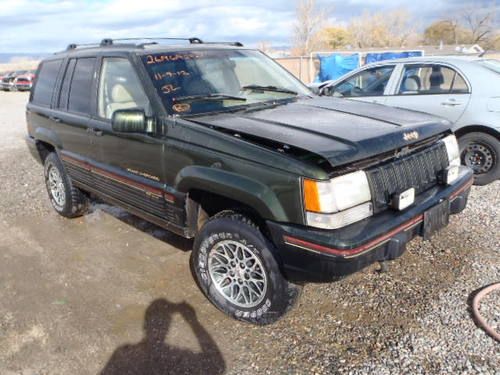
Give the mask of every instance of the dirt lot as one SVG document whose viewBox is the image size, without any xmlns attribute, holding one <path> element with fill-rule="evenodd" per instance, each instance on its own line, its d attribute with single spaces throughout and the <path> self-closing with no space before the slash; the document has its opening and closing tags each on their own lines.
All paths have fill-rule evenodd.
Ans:
<svg viewBox="0 0 500 375">
<path fill-rule="evenodd" d="M 42 168 L 31 159 L 22 139 L 25 132 L 24 108 L 26 93 L 0 93 L 0 374 L 95 374 L 104 369 L 106 374 L 163 374 L 168 373 L 229 374 L 418 373 L 446 374 L 469 373 L 500 374 L 500 347 L 473 324 L 469 311 L 469 298 L 478 288 L 500 280 L 500 183 L 473 189 L 470 204 L 465 212 L 452 218 L 452 224 L 430 242 L 414 241 L 404 256 L 389 265 L 389 273 L 378 273 L 376 265 L 336 283 L 306 285 L 300 302 L 293 311 L 277 324 L 262 329 L 230 320 L 208 303 L 196 286 L 188 267 L 191 243 L 110 206 L 96 204 L 91 213 L 83 218 L 69 220 L 58 216 L 49 205 L 42 179 Z M 500 297 L 498 293 L 485 301 L 485 312 L 495 324 L 500 325 Z"/>
</svg>

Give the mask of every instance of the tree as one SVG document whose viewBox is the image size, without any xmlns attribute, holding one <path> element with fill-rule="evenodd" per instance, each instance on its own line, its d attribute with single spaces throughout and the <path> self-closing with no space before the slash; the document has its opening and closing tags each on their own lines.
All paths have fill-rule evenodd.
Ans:
<svg viewBox="0 0 500 375">
<path fill-rule="evenodd" d="M 317 49 L 321 41 L 320 30 L 322 30 L 326 21 L 326 12 L 318 8 L 315 0 L 298 0 L 296 11 L 296 22 L 294 26 L 294 52 L 300 55 L 307 55 L 315 49 Z"/>
<path fill-rule="evenodd" d="M 326 27 L 322 32 L 322 36 L 327 46 L 332 49 L 337 49 L 345 47 L 352 44 L 352 37 L 346 28 L 337 26 L 330 27 Z"/>
<path fill-rule="evenodd" d="M 459 26 L 457 22 L 453 20 L 441 20 L 433 23 L 425 29 L 424 34 L 424 39 L 426 44 L 438 44 L 442 42 L 444 44 L 455 44 L 462 43 L 464 39 L 465 32 L 463 28 Z"/>
<path fill-rule="evenodd" d="M 473 44 L 482 43 L 486 43 L 491 34 L 494 32 L 494 26 L 496 7 L 487 8 L 470 5 L 470 6 L 463 8 L 460 13 L 460 18 L 463 23 L 464 28 L 467 30 L 467 42 Z"/>
<path fill-rule="evenodd" d="M 359 48 L 376 47 L 402 47 L 407 43 L 408 39 L 414 32 L 414 26 L 408 11 L 404 9 L 397 9 L 392 11 L 384 13 L 380 12 L 372 14 L 365 11 L 362 15 L 353 19 L 349 25 L 348 29 L 354 42 Z"/>
<path fill-rule="evenodd" d="M 391 46 L 398 47 L 404 47 L 408 42 L 411 36 L 415 31 L 415 23 L 412 19 L 411 15 L 406 9 L 400 8 L 387 13 L 384 18 L 387 25 L 390 41 Z"/>
</svg>

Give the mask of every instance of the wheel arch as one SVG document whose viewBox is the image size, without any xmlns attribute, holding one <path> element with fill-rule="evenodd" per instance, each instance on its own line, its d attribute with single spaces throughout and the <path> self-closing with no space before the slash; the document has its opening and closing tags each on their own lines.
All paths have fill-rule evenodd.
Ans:
<svg viewBox="0 0 500 375">
<path fill-rule="evenodd" d="M 474 132 L 480 132 L 488 134 L 494 137 L 498 140 L 500 141 L 500 132 L 488 126 L 480 125 L 467 125 L 469 126 L 462 127 L 456 130 L 455 133 L 457 137 L 458 138 L 459 138 L 467 134 Z"/>
<path fill-rule="evenodd" d="M 249 212 L 263 220 L 288 221 L 287 215 L 281 203 L 275 193 L 266 185 L 257 181 L 235 173 L 213 168 L 195 166 L 191 166 L 183 169 L 177 176 L 175 182 L 175 189 L 186 194 L 195 201 L 198 200 L 201 205 L 206 207 L 213 212 L 220 208 L 221 210 L 228 209 L 235 205 Z"/>
</svg>

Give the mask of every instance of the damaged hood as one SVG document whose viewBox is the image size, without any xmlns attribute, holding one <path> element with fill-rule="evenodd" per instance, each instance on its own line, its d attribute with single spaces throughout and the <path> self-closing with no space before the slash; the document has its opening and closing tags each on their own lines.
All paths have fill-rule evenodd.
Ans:
<svg viewBox="0 0 500 375">
<path fill-rule="evenodd" d="M 242 136 L 249 135 L 254 140 L 259 138 L 302 149 L 320 156 L 329 161 L 332 166 L 338 166 L 367 158 L 403 147 L 441 133 L 449 129 L 451 124 L 447 121 L 424 113 L 393 108 L 381 105 L 328 97 L 317 97 L 310 99 L 302 99 L 282 106 L 250 112 L 221 113 L 196 117 L 190 120 L 201 124 L 235 132 Z"/>
</svg>

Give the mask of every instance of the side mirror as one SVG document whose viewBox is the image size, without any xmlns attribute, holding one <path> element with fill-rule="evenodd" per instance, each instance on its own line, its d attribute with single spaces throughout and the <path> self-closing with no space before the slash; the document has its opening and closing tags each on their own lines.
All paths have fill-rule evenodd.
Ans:
<svg viewBox="0 0 500 375">
<path fill-rule="evenodd" d="M 132 133 L 149 133 L 153 132 L 153 120 L 146 117 L 144 110 L 140 109 L 129 109 L 125 110 L 118 110 L 113 112 L 112 119 L 112 127 L 113 131 L 117 132 Z"/>
</svg>

